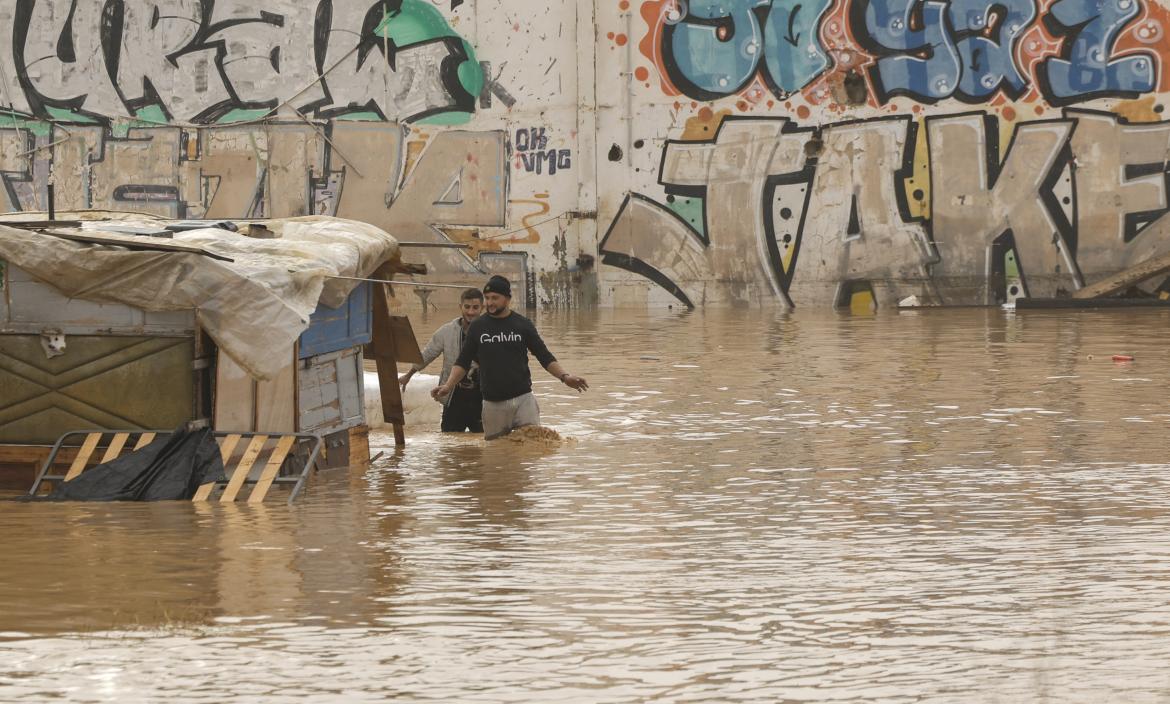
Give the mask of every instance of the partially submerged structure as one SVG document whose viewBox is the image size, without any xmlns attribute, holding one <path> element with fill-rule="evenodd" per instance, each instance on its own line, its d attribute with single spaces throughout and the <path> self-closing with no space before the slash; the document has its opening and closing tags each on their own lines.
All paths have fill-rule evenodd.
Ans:
<svg viewBox="0 0 1170 704">
<path fill-rule="evenodd" d="M 359 280 L 418 270 L 401 262 L 399 243 L 387 233 L 366 223 L 316 216 L 247 223 L 179 222 L 138 217 L 97 220 L 83 213 L 74 221 L 0 223 L 0 469 L 8 468 L 7 478 L 27 486 L 57 438 L 67 432 L 98 429 L 126 431 L 168 430 L 193 420 L 221 433 L 313 433 L 325 439 L 324 462 L 333 467 L 368 460 L 363 398 L 363 349 L 378 336 L 382 343 L 373 351 L 392 375 L 396 358 L 418 354 L 406 320 L 390 321 L 386 287 Z M 394 383 L 386 401 L 387 421 L 401 423 L 401 407 L 394 413 Z M 73 463 L 76 453 L 56 457 L 59 462 Z"/>
</svg>

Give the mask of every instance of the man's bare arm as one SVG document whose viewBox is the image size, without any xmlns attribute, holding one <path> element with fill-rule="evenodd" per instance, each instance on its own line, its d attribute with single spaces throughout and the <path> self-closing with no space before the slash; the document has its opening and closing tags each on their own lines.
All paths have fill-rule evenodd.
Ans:
<svg viewBox="0 0 1170 704">
<path fill-rule="evenodd" d="M 445 383 L 432 389 L 431 394 L 433 398 L 437 400 L 450 394 L 458 383 L 464 379 L 468 371 L 459 365 L 454 365 L 450 375 Z"/>
<path fill-rule="evenodd" d="M 588 384 L 585 378 L 572 375 L 563 369 L 559 361 L 553 361 L 546 369 L 550 374 L 568 386 L 582 392 L 588 390 Z"/>
</svg>

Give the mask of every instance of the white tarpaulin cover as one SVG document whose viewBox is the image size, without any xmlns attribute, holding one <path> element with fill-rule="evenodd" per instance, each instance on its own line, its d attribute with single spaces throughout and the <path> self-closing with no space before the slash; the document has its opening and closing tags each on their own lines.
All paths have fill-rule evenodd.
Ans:
<svg viewBox="0 0 1170 704">
<path fill-rule="evenodd" d="M 277 239 L 257 239 L 221 229 L 208 228 L 175 233 L 172 240 L 103 231 L 113 225 L 108 222 L 87 222 L 78 233 L 131 237 L 148 244 L 169 243 L 193 245 L 234 260 L 230 263 L 195 253 L 135 251 L 123 247 L 75 242 L 47 234 L 0 225 L 0 256 L 72 298 L 104 303 L 118 303 L 156 312 L 195 309 L 199 324 L 225 353 L 260 380 L 274 378 L 287 364 L 289 350 L 306 328 L 318 302 L 334 309 L 343 304 L 357 282 L 327 276 L 369 277 L 383 262 L 399 260 L 398 242 L 389 234 L 370 224 L 321 216 L 266 220 L 262 224 L 277 234 Z"/>
</svg>

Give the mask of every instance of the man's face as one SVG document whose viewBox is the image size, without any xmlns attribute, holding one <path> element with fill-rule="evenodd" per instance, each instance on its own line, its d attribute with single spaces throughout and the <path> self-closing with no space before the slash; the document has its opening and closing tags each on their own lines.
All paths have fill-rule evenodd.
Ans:
<svg viewBox="0 0 1170 704">
<path fill-rule="evenodd" d="M 461 303 L 462 318 L 466 323 L 470 323 L 480 316 L 483 310 L 483 301 L 479 299 L 473 298 L 463 300 Z"/>
<path fill-rule="evenodd" d="M 485 294 L 485 299 L 486 309 L 489 315 L 497 316 L 507 311 L 510 300 L 510 298 L 498 293 L 490 292 Z"/>
</svg>

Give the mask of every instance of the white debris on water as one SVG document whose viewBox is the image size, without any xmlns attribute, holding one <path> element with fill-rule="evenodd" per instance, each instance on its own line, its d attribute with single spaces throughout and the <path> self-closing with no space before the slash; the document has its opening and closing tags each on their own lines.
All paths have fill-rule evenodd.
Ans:
<svg viewBox="0 0 1170 704">
<path fill-rule="evenodd" d="M 403 403 L 407 427 L 433 425 L 437 429 L 442 413 L 442 405 L 430 398 L 430 392 L 438 383 L 438 375 L 416 374 L 411 380 L 403 394 Z M 372 428 L 387 426 L 382 413 L 380 388 L 377 372 L 364 372 L 365 406 L 367 424 Z"/>
</svg>

